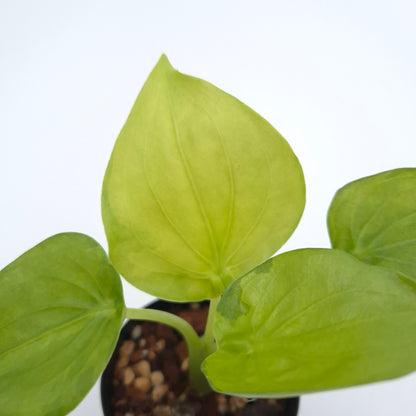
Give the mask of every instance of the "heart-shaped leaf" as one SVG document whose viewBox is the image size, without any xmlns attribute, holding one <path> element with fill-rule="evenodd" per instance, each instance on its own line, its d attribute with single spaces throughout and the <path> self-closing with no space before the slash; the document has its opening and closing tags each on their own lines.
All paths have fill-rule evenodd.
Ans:
<svg viewBox="0 0 416 416">
<path fill-rule="evenodd" d="M 166 57 L 163 55 L 146 82 L 115 145 L 107 170 L 103 187 L 102 212 L 112 261 L 123 276 L 131 283 L 141 289 L 166 299 L 184 301 L 218 297 L 233 279 L 242 275 L 275 253 L 293 232 L 303 211 L 305 194 L 302 170 L 296 157 L 285 140 L 269 123 L 241 102 L 205 81 L 182 74 L 173 69 Z"/>
<path fill-rule="evenodd" d="M 77 405 L 93 385 L 104 368 L 115 346 L 124 315 L 124 304 L 120 279 L 103 250 L 93 239 L 81 234 L 66 233 L 51 237 L 25 253 L 0 272 L 0 413 L 4 416 L 56 416 L 65 415 Z"/>
<path fill-rule="evenodd" d="M 401 376 L 416 369 L 416 289 L 390 270 L 365 264 L 349 254 L 339 250 L 305 249 L 282 254 L 268 261 L 232 284 L 219 303 L 214 320 L 214 332 L 219 346 L 218 350 L 204 361 L 203 370 L 212 386 L 219 391 L 251 397 L 270 397 L 287 396 L 371 382 Z"/>
<path fill-rule="evenodd" d="M 385 172 L 358 180 L 347 185 L 339 190 L 335 196 L 328 213 L 328 227 L 333 247 L 347 251 L 365 262 L 389 268 L 397 271 L 416 282 L 416 168 L 404 168 Z"/>
</svg>

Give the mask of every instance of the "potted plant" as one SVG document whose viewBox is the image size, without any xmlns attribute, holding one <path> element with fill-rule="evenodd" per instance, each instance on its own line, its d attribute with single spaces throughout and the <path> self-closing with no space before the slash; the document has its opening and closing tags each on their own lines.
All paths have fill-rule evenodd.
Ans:
<svg viewBox="0 0 416 416">
<path fill-rule="evenodd" d="M 337 192 L 328 213 L 328 226 L 333 249 L 299 249 L 270 258 L 290 236 L 301 218 L 305 200 L 305 188 L 301 166 L 288 144 L 272 126 L 241 102 L 208 83 L 175 71 L 163 55 L 147 80 L 116 143 L 103 181 L 102 210 L 110 257 L 91 237 L 76 233 L 56 234 L 28 251 L 0 272 L 0 406 L 3 415 L 65 415 L 78 404 L 104 369 L 116 345 L 124 318 L 161 322 L 181 332 L 189 349 L 189 381 L 194 395 L 202 397 L 213 390 L 245 398 L 279 398 L 393 378 L 412 372 L 416 367 L 415 338 L 416 310 L 416 169 L 406 168 L 385 172 L 350 183 Z M 131 309 L 124 305 L 120 275 L 138 288 L 172 302 L 196 302 L 209 299 L 209 313 L 202 337 L 186 320 L 159 309 Z M 134 386 L 153 376 L 144 368 L 123 374 Z"/>
</svg>

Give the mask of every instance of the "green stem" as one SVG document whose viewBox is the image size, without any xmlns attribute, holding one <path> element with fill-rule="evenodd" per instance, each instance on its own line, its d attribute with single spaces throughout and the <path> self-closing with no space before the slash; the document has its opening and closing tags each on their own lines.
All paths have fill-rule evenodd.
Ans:
<svg viewBox="0 0 416 416">
<path fill-rule="evenodd" d="M 204 344 L 206 356 L 207 356 L 216 351 L 217 348 L 213 332 L 213 324 L 214 316 L 216 309 L 218 303 L 220 299 L 220 297 L 213 299 L 211 299 L 210 304 L 208 316 L 205 331 L 202 340 L 203 344 Z"/>
<path fill-rule="evenodd" d="M 201 365 L 206 356 L 204 343 L 190 324 L 183 319 L 173 314 L 163 311 L 152 309 L 137 309 L 127 308 L 126 313 L 126 317 L 129 319 L 133 319 L 156 322 L 165 324 L 179 331 L 184 337 L 188 347 L 189 359 L 189 380 L 192 387 L 201 395 L 208 393 L 212 390 L 201 370 Z"/>
</svg>

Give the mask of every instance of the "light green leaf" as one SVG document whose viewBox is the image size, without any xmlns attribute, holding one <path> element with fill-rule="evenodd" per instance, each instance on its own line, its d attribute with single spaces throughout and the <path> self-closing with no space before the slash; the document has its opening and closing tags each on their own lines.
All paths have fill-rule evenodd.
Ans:
<svg viewBox="0 0 416 416">
<path fill-rule="evenodd" d="M 123 276 L 131 283 L 141 289 L 166 299 L 183 301 L 213 298 L 221 294 L 232 280 L 242 275 L 275 253 L 293 232 L 303 211 L 305 194 L 303 175 L 299 162 L 286 141 L 269 123 L 241 102 L 205 81 L 182 74 L 173 69 L 166 57 L 163 55 L 146 82 L 116 143 L 104 179 L 102 202 L 102 213 L 112 261 Z"/>
<path fill-rule="evenodd" d="M 384 268 L 367 265 L 347 253 L 337 250 L 305 249 L 282 254 L 272 259 L 232 284 L 219 303 L 214 322 L 214 332 L 219 346 L 218 350 L 204 361 L 203 370 L 212 386 L 219 391 L 251 397 L 272 397 L 287 396 L 372 382 L 404 375 L 416 369 L 416 291 L 393 272 Z"/>
<path fill-rule="evenodd" d="M 92 239 L 82 234 L 66 233 L 51 237 L 25 253 L 0 272 L 0 412 L 2 416 L 56 416 L 65 415 L 77 405 L 93 385 L 104 368 L 115 346 L 124 315 L 124 304 L 120 278 L 101 247 Z"/>
<path fill-rule="evenodd" d="M 416 282 L 416 168 L 405 168 L 385 172 L 358 180 L 347 185 L 339 190 L 335 196 L 328 213 L 328 227 L 333 247 L 347 251 L 367 263 L 386 267 L 397 271 Z"/>
</svg>

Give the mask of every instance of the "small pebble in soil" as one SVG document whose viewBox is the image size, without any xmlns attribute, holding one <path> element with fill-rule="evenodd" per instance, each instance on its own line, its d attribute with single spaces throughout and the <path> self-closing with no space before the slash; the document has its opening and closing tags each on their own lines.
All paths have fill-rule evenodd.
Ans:
<svg viewBox="0 0 416 416">
<path fill-rule="evenodd" d="M 129 357 L 125 356 L 121 356 L 118 360 L 116 364 L 116 368 L 121 369 L 127 366 L 129 362 Z"/>
<path fill-rule="evenodd" d="M 229 401 L 229 409 L 233 414 L 238 409 L 240 409 L 244 407 L 246 403 L 246 399 L 245 398 L 237 397 L 231 397 Z"/>
<path fill-rule="evenodd" d="M 139 376 L 150 377 L 151 371 L 151 367 L 149 361 L 145 360 L 141 360 L 133 366 L 133 370 L 135 374 Z"/>
<path fill-rule="evenodd" d="M 218 394 L 216 397 L 216 399 L 218 410 L 221 414 L 224 414 L 227 410 L 228 407 L 227 402 L 226 396 L 222 394 Z"/>
<path fill-rule="evenodd" d="M 160 352 L 164 349 L 166 345 L 166 341 L 163 339 L 158 340 L 155 344 L 155 350 L 156 352 Z"/>
<path fill-rule="evenodd" d="M 122 344 L 119 351 L 120 356 L 125 356 L 129 357 L 131 355 L 135 348 L 135 342 L 131 340 L 125 340 Z"/>
<path fill-rule="evenodd" d="M 168 386 L 165 384 L 161 384 L 163 385 L 155 385 L 152 391 L 152 400 L 155 402 L 159 402 L 162 398 L 167 392 L 168 390 Z"/>
<path fill-rule="evenodd" d="M 189 367 L 189 357 L 187 357 L 182 361 L 181 366 L 181 371 L 185 372 L 188 371 Z"/>
<path fill-rule="evenodd" d="M 135 374 L 132 368 L 131 367 L 127 367 L 124 371 L 123 380 L 124 385 L 128 386 L 129 385 L 133 382 L 135 378 Z"/>
<path fill-rule="evenodd" d="M 131 335 L 132 339 L 137 339 L 141 336 L 142 330 L 141 325 L 136 325 L 132 330 Z"/>
<path fill-rule="evenodd" d="M 157 386 L 163 384 L 164 382 L 164 376 L 162 372 L 158 370 L 151 373 L 151 381 L 153 386 Z"/>
<path fill-rule="evenodd" d="M 146 393 L 151 389 L 152 385 L 151 381 L 146 377 L 140 376 L 135 379 L 133 384 L 134 388 L 141 392 Z"/>
</svg>

